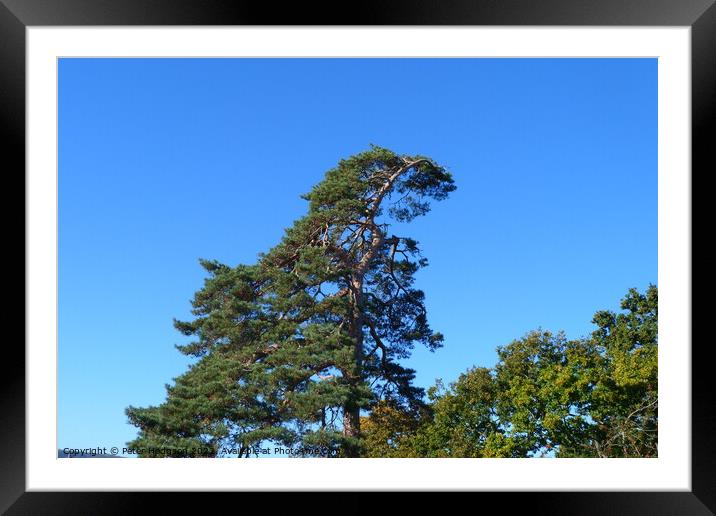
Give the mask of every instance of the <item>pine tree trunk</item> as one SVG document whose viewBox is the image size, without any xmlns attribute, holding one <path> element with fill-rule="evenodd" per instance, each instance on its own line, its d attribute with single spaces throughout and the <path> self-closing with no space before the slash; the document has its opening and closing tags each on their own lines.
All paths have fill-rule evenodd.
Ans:
<svg viewBox="0 0 716 516">
<path fill-rule="evenodd" d="M 363 355 L 363 334 L 364 318 L 362 302 L 363 298 L 363 279 L 371 260 L 383 244 L 385 236 L 374 224 L 374 216 L 385 192 L 398 174 L 394 175 L 377 197 L 373 209 L 373 214 L 366 220 L 365 224 L 372 232 L 372 237 L 368 248 L 355 269 L 351 285 L 353 300 L 353 308 L 351 330 L 351 334 L 354 344 L 354 367 L 350 379 L 351 385 L 356 389 L 361 385 L 362 379 Z M 343 432 L 346 437 L 360 438 L 360 407 L 357 401 L 349 403 L 344 406 L 343 425 Z M 354 447 L 344 450 L 344 455 L 351 457 L 358 456 L 359 450 Z"/>
<path fill-rule="evenodd" d="M 354 387 L 359 386 L 362 378 L 363 340 L 363 316 L 361 307 L 363 282 L 362 275 L 360 275 L 352 281 L 353 309 L 351 331 L 354 343 L 354 367 L 351 376 L 351 382 Z M 360 437 L 360 409 L 357 403 L 351 403 L 344 405 L 343 426 L 343 432 L 345 436 L 356 438 Z M 351 447 L 343 451 L 347 457 L 353 457 L 358 456 L 358 450 Z"/>
</svg>

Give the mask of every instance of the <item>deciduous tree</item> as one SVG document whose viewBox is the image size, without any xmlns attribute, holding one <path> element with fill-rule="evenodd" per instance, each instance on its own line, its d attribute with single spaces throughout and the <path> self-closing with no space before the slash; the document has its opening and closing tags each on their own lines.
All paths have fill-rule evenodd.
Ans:
<svg viewBox="0 0 716 516">
<path fill-rule="evenodd" d="M 371 453 L 405 457 L 522 457 L 547 456 L 570 457 L 656 457 L 658 438 L 658 291 L 652 284 L 643 294 L 632 288 L 623 299 L 620 313 L 605 310 L 597 312 L 592 321 L 598 328 L 588 337 L 569 341 L 564 334 L 536 330 L 498 349 L 498 361 L 494 368 L 471 368 L 447 388 L 440 382 L 428 390 L 430 415 L 417 421 L 407 411 L 393 408 L 368 416 L 366 424 L 371 437 L 366 441 L 376 449 Z"/>
</svg>

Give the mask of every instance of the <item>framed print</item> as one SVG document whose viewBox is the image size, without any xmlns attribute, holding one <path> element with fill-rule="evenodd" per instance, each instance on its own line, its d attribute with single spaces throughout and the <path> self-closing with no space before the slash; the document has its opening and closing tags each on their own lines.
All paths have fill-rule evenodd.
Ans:
<svg viewBox="0 0 716 516">
<path fill-rule="evenodd" d="M 273 11 L 245 3 L 32 1 L 2 0 L 3 119 L 16 169 L 24 171 L 26 199 L 26 346 L 7 371 L 3 400 L 6 417 L 2 508 L 10 514 L 100 513 L 141 509 L 151 491 L 249 492 L 254 491 L 346 491 L 344 502 L 374 491 L 467 491 L 517 500 L 538 513 L 709 514 L 716 510 L 708 350 L 692 336 L 692 180 L 713 168 L 707 132 L 714 118 L 716 8 L 710 0 L 675 2 L 458 2 L 450 4 L 365 4 L 350 18 L 312 8 Z"/>
</svg>

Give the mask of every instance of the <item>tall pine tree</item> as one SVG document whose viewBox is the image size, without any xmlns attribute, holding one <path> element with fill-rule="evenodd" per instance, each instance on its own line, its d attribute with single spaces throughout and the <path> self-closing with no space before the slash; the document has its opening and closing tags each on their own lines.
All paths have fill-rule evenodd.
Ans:
<svg viewBox="0 0 716 516">
<path fill-rule="evenodd" d="M 429 328 L 422 290 L 414 288 L 414 273 L 427 264 L 414 239 L 390 233 L 390 221 L 407 222 L 430 211 L 430 200 L 443 200 L 455 187 L 450 173 L 425 156 L 403 156 L 373 145 L 370 150 L 340 161 L 304 198 L 309 202 L 308 213 L 287 229 L 281 242 L 259 258 L 256 264 L 232 267 L 213 261 L 200 262 L 210 275 L 192 301 L 194 321 L 174 321 L 179 332 L 195 338 L 190 344 L 177 346 L 181 352 L 199 358 L 188 370 L 167 387 L 167 400 L 160 405 L 144 408 L 130 407 L 125 411 L 131 423 L 139 428 L 139 436 L 128 444 L 145 456 L 216 456 L 227 448 L 250 448 L 265 442 L 294 447 L 325 447 L 342 456 L 361 456 L 360 414 L 382 399 L 414 411 L 421 407 L 423 390 L 412 385 L 414 371 L 400 365 L 399 360 L 408 357 L 417 342 L 434 351 L 442 345 L 443 336 Z"/>
</svg>

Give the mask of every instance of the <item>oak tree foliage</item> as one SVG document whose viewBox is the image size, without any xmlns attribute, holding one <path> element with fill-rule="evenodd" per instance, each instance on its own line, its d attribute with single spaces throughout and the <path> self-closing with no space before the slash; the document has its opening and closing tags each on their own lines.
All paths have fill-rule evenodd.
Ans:
<svg viewBox="0 0 716 516">
<path fill-rule="evenodd" d="M 428 392 L 430 404 L 420 415 L 397 407 L 384 406 L 365 418 L 365 442 L 369 444 L 368 456 L 403 457 L 525 457 L 546 456 L 569 457 L 657 457 L 658 452 L 658 294 L 656 286 L 650 285 L 644 293 L 631 288 L 621 303 L 622 312 L 598 311 L 591 321 L 597 326 L 589 337 L 569 341 L 564 334 L 538 329 L 498 349 L 498 362 L 494 368 L 475 367 L 462 374 L 456 382 L 447 387 L 438 381 Z"/>
</svg>

